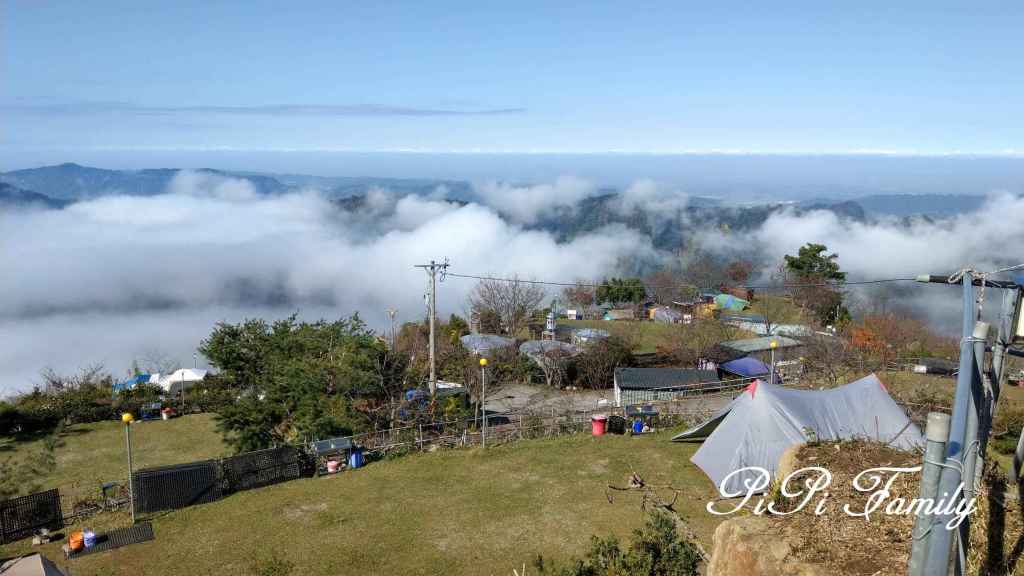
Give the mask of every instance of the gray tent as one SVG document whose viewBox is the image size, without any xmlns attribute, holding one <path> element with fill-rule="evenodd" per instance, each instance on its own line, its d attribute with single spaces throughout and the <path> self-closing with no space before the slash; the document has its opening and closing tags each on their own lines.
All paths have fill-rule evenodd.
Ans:
<svg viewBox="0 0 1024 576">
<path fill-rule="evenodd" d="M 820 391 L 790 389 L 756 381 L 722 410 L 705 422 L 674 437 L 674 441 L 705 441 L 690 460 L 705 472 L 718 488 L 729 474 L 742 468 L 754 466 L 764 468 L 774 475 L 783 452 L 789 447 L 807 441 L 807 432 L 811 430 L 818 440 L 865 438 L 879 441 L 900 449 L 909 450 L 923 447 L 923 439 L 919 430 L 889 395 L 881 381 L 873 374 L 841 387 Z M 746 482 L 752 482 L 758 475 L 752 471 L 732 475 L 724 488 L 729 492 L 736 493 L 745 490 Z"/>
<path fill-rule="evenodd" d="M 469 334 L 461 337 L 460 340 L 463 346 L 475 355 L 486 355 L 493 350 L 514 346 L 515 341 L 513 339 L 491 334 Z"/>
<path fill-rule="evenodd" d="M 64 573 L 52 562 L 40 554 L 36 553 L 0 563 L 0 574 L 7 576 L 64 576 Z"/>
</svg>

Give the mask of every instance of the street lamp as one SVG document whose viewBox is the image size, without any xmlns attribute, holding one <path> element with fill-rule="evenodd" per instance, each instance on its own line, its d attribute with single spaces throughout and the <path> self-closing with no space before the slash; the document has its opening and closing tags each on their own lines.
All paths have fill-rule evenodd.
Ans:
<svg viewBox="0 0 1024 576">
<path fill-rule="evenodd" d="M 482 447 L 486 449 L 486 434 L 487 424 L 486 401 L 486 367 L 488 362 L 486 358 L 480 358 L 479 363 L 481 367 L 481 384 L 482 388 L 481 393 L 481 410 L 483 418 L 483 426 L 481 434 Z"/>
<path fill-rule="evenodd" d="M 133 464 L 132 457 L 131 426 L 134 419 L 131 413 L 126 412 L 122 414 L 121 419 L 125 425 L 128 463 L 128 472 L 129 494 L 132 525 L 136 522 L 133 482 Z"/>
<path fill-rule="evenodd" d="M 771 370 L 770 374 L 769 383 L 774 385 L 775 383 L 776 366 L 775 361 L 775 351 L 778 346 L 778 342 L 774 339 L 770 341 L 771 366 Z"/>
</svg>

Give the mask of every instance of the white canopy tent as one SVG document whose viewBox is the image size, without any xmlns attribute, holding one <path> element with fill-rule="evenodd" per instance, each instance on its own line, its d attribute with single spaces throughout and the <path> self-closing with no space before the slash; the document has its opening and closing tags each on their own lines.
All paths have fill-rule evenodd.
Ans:
<svg viewBox="0 0 1024 576">
<path fill-rule="evenodd" d="M 158 382 L 159 386 L 166 392 L 171 393 L 178 393 L 183 389 L 187 389 L 204 380 L 207 374 L 206 370 L 183 368 L 185 369 L 179 369 L 170 374 L 160 376 Z"/>
</svg>

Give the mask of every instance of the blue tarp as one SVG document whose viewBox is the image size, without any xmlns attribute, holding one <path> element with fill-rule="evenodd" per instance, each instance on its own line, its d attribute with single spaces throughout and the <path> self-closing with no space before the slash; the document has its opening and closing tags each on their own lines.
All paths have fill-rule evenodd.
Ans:
<svg viewBox="0 0 1024 576">
<path fill-rule="evenodd" d="M 150 382 L 151 374 L 139 374 L 127 380 L 113 384 L 112 389 L 115 394 L 123 390 L 129 390 L 133 389 L 140 384 L 146 384 Z"/>
<path fill-rule="evenodd" d="M 767 376 L 770 372 L 770 368 L 767 364 L 756 358 L 747 356 L 738 359 L 723 363 L 720 367 L 724 370 L 737 375 L 748 378 Z M 777 376 L 776 382 L 781 382 Z"/>
</svg>

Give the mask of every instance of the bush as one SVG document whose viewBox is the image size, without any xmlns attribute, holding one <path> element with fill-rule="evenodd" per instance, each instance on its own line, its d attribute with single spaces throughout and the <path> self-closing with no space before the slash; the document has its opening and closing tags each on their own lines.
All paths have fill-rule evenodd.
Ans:
<svg viewBox="0 0 1024 576">
<path fill-rule="evenodd" d="M 583 558 L 574 560 L 567 566 L 548 566 L 539 555 L 534 564 L 540 574 L 563 576 L 697 576 L 700 554 L 692 543 L 677 536 L 674 519 L 666 512 L 656 511 L 649 517 L 645 526 L 634 531 L 631 544 L 627 550 L 622 550 L 616 537 L 600 538 L 593 535 L 590 549 Z"/>
<path fill-rule="evenodd" d="M 1021 431 L 1024 426 L 1024 409 L 1011 405 L 1006 405 L 999 410 L 993 424 L 992 431 L 991 445 L 994 450 L 1003 454 L 1014 454 Z"/>
<path fill-rule="evenodd" d="M 588 345 L 584 351 L 575 358 L 577 380 L 576 384 L 582 388 L 599 389 L 610 388 L 613 383 L 615 367 L 628 366 L 632 363 L 631 347 L 624 339 L 613 336 Z"/>
</svg>

